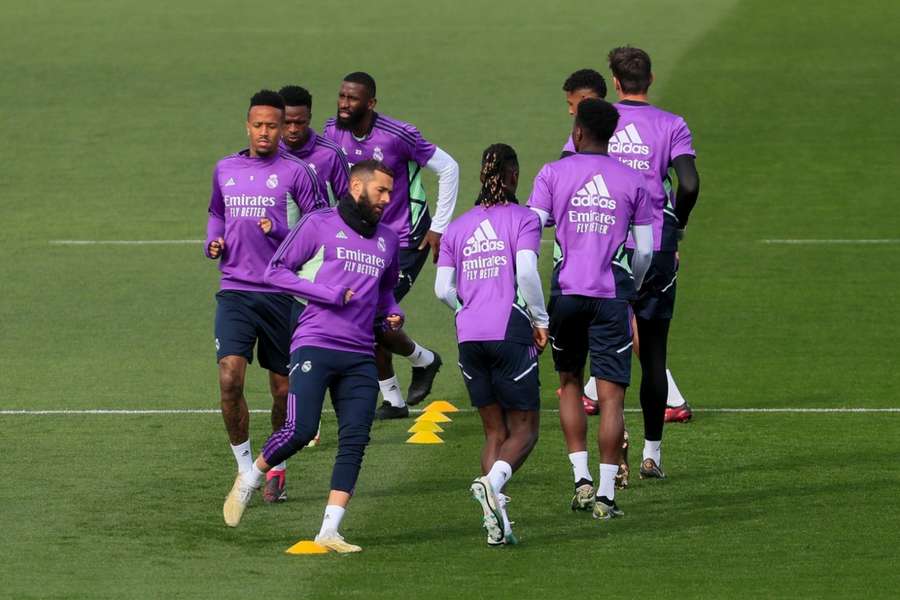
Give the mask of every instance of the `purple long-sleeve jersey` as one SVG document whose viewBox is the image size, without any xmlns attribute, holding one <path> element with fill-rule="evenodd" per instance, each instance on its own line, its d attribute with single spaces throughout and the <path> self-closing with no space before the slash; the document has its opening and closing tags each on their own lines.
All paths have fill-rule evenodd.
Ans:
<svg viewBox="0 0 900 600">
<path fill-rule="evenodd" d="M 540 251 L 541 225 L 537 215 L 527 208 L 516 204 L 506 204 L 488 207 L 476 206 L 453 221 L 442 238 L 438 266 L 455 268 L 457 295 L 462 304 L 456 314 L 457 337 L 459 342 L 476 341 L 512 341 L 527 344 L 533 343 L 531 320 L 526 311 L 525 302 L 519 297 L 516 279 L 516 253 L 521 250 Z"/>
<path fill-rule="evenodd" d="M 393 290 L 399 277 L 398 238 L 386 225 L 379 224 L 372 238 L 366 238 L 354 231 L 341 217 L 336 207 L 310 213 L 292 230 L 273 257 L 265 273 L 266 282 L 280 290 L 294 295 L 307 302 L 292 336 L 291 352 L 302 345 L 374 355 L 374 327 L 377 319 L 393 314 L 404 314 L 395 301 Z M 344 303 L 345 292 L 349 289 L 355 293 L 348 303 Z"/>
<path fill-rule="evenodd" d="M 263 276 L 270 260 L 281 242 L 303 214 L 319 209 L 326 205 L 314 173 L 303 163 L 289 156 L 276 153 L 267 157 L 253 157 L 245 150 L 219 160 L 214 170 L 204 251 L 208 257 L 209 243 L 219 238 L 224 238 L 224 250 L 219 260 L 221 275 L 220 289 L 259 292 L 277 292 L 272 286 L 265 283 Z M 258 224 L 263 217 L 271 220 L 272 228 L 268 234 L 263 233 Z"/>
<path fill-rule="evenodd" d="M 528 206 L 544 211 L 551 216 L 556 226 L 556 240 L 562 254 L 558 275 L 558 284 L 562 294 L 606 298 L 629 297 L 634 289 L 618 290 L 613 264 L 614 256 L 626 239 L 630 225 L 649 225 L 653 219 L 648 193 L 640 175 L 613 158 L 602 154 L 578 153 L 544 165 L 535 179 Z"/>
<path fill-rule="evenodd" d="M 357 139 L 351 131 L 337 127 L 335 118 L 327 119 L 322 135 L 341 147 L 351 166 L 361 161 L 373 159 L 383 161 L 394 173 L 394 183 L 390 201 L 380 221 L 398 234 L 402 248 L 417 247 L 430 225 L 431 221 L 421 180 L 421 171 L 435 153 L 436 146 L 424 138 L 415 126 L 380 114 L 376 113 L 371 130 L 364 139 Z"/>
<path fill-rule="evenodd" d="M 349 164 L 341 148 L 333 142 L 310 128 L 309 140 L 298 150 L 293 150 L 281 141 L 280 148 L 284 151 L 306 162 L 315 173 L 321 186 L 323 196 L 329 199 L 332 204 L 348 193 L 349 171 Z"/>
</svg>

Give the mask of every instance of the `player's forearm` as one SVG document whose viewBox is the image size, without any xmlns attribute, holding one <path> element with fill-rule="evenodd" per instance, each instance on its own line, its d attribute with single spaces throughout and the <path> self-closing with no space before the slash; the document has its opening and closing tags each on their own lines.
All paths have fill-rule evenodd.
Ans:
<svg viewBox="0 0 900 600">
<path fill-rule="evenodd" d="M 210 259 L 209 249 L 210 243 L 220 238 L 224 238 L 225 228 L 224 217 L 210 213 L 207 224 L 207 232 L 204 247 L 204 254 Z"/>
<path fill-rule="evenodd" d="M 632 233 L 635 243 L 635 247 L 632 259 L 632 273 L 634 280 L 636 290 L 640 289 L 646 274 L 649 269 L 652 260 L 653 248 L 653 240 L 652 225 L 638 225 L 631 228 Z"/>
<path fill-rule="evenodd" d="M 263 278 L 266 283 L 293 295 L 299 296 L 313 302 L 334 305 L 344 305 L 344 296 L 347 288 L 338 286 L 331 286 L 314 282 L 298 276 L 295 269 L 287 267 L 285 263 L 276 258 L 267 268 Z"/>
<path fill-rule="evenodd" d="M 545 328 L 549 326 L 549 317 L 546 311 L 542 286 L 537 266 L 537 254 L 530 250 L 521 250 L 516 253 L 516 278 L 519 292 L 526 304 L 535 326 Z"/>
<path fill-rule="evenodd" d="M 449 307 L 454 311 L 458 306 L 457 292 L 456 285 L 456 269 L 452 267 L 445 267 L 438 267 L 435 282 L 434 291 L 436 296 Z"/>
<path fill-rule="evenodd" d="M 436 173 L 438 178 L 438 198 L 430 229 L 438 233 L 444 232 L 452 217 L 457 199 L 459 182 L 459 167 L 455 160 L 448 154 L 438 147 L 425 167 Z"/>
<path fill-rule="evenodd" d="M 696 204 L 699 194 L 700 181 L 693 156 L 683 155 L 675 158 L 673 165 L 678 181 L 675 200 L 675 213 L 681 229 L 686 227 L 690 214 Z"/>
</svg>

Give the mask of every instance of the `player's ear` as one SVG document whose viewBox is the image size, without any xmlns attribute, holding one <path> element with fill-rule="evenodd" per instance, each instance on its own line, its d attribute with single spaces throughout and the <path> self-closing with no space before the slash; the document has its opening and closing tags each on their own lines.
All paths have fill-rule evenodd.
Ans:
<svg viewBox="0 0 900 600">
<path fill-rule="evenodd" d="M 377 98 L 372 98 L 371 97 L 368 103 L 368 110 L 374 110 L 375 107 L 377 103 Z"/>
</svg>

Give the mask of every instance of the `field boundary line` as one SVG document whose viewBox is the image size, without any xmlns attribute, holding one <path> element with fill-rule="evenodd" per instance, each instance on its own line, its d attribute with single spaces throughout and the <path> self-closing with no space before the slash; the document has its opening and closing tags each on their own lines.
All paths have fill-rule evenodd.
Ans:
<svg viewBox="0 0 900 600">
<path fill-rule="evenodd" d="M 890 239 L 887 238 L 883 239 L 763 239 L 758 242 L 770 245 L 866 245 L 889 244 L 900 244 L 900 239 Z"/>
<path fill-rule="evenodd" d="M 193 244 L 201 244 L 205 240 L 195 239 L 182 239 L 180 240 L 48 240 L 49 245 L 71 245 L 75 246 L 94 245 L 170 245 Z"/>
<path fill-rule="evenodd" d="M 165 415 L 220 415 L 220 409 L 56 409 L 40 410 L 18 409 L 0 409 L 0 416 L 59 416 L 100 415 L 142 416 Z M 755 408 L 751 407 L 739 408 L 704 408 L 694 407 L 692 412 L 703 413 L 752 413 L 766 414 L 777 413 L 800 414 L 835 414 L 858 413 L 900 413 L 900 407 L 876 408 L 855 408 L 851 407 L 839 408 Z M 270 414 L 270 409 L 251 409 L 249 413 L 260 414 Z M 626 408 L 624 412 L 635 413 L 641 412 L 640 408 Z M 465 406 L 459 412 L 474 413 L 474 409 Z M 558 409 L 541 409 L 541 412 L 558 413 Z M 424 409 L 411 409 L 410 413 L 422 413 Z M 333 409 L 324 409 L 324 413 L 334 413 Z"/>
</svg>

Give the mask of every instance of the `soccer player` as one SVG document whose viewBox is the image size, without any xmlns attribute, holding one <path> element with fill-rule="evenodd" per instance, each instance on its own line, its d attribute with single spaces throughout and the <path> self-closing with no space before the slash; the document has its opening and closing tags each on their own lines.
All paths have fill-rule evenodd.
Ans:
<svg viewBox="0 0 900 600">
<path fill-rule="evenodd" d="M 249 148 L 218 161 L 213 174 L 205 250 L 206 257 L 220 262 L 221 282 L 216 298 L 215 333 L 222 413 L 239 472 L 249 471 L 253 459 L 249 437 L 249 413 L 243 391 L 247 364 L 252 362 L 255 344 L 260 366 L 268 370 L 273 404 L 271 418 L 273 430 L 278 430 L 284 422 L 288 389 L 288 351 L 292 326 L 290 320 L 292 298 L 263 280 L 263 274 L 272 256 L 300 215 L 324 206 L 315 176 L 306 165 L 279 152 L 278 144 L 284 125 L 284 103 L 275 91 L 263 90 L 252 96 L 246 122 Z M 280 462 L 266 486 L 265 499 L 270 502 L 286 500 L 284 466 Z"/>
<path fill-rule="evenodd" d="M 312 96 L 305 88 L 293 85 L 282 87 L 279 93 L 285 101 L 285 130 L 281 144 L 282 149 L 307 163 L 314 171 L 323 189 L 323 194 L 329 199 L 329 203 L 333 205 L 337 199 L 347 194 L 349 165 L 345 156 L 339 147 L 327 138 L 320 135 L 310 126 L 311 118 Z"/>
<path fill-rule="evenodd" d="M 653 79 L 650 57 L 641 48 L 619 47 L 609 53 L 608 59 L 619 101 L 616 106 L 620 114 L 619 126 L 610 142 L 609 153 L 641 174 L 650 193 L 653 208 L 654 254 L 643 292 L 634 307 L 640 349 L 636 348 L 642 368 L 640 395 L 645 429 L 645 443 L 640 471 L 641 478 L 666 478 L 661 466 L 660 448 L 664 421 L 688 421 L 692 414 L 666 366 L 668 332 L 674 309 L 678 263 L 678 242 L 683 238 L 690 214 L 696 203 L 699 192 L 699 182 L 691 134 L 683 118 L 653 106 L 648 102 L 648 91 Z M 679 181 L 673 195 L 672 169 Z"/>
<path fill-rule="evenodd" d="M 484 150 L 481 171 L 481 191 L 475 206 L 450 224 L 442 240 L 435 286 L 435 294 L 456 312 L 457 337 L 459 344 L 459 363 L 472 404 L 478 409 L 486 434 L 481 456 L 481 476 L 472 481 L 471 490 L 474 497 L 482 506 L 488 545 L 517 544 L 506 510 L 507 497 L 502 492 L 513 473 L 520 468 L 537 442 L 539 427 L 540 392 L 538 354 L 547 344 L 549 319 L 544 308 L 544 299 L 537 264 L 541 238 L 541 223 L 532 211 L 518 205 L 515 195 L 519 172 L 517 155 L 509 145 L 495 144 Z"/>
<path fill-rule="evenodd" d="M 339 445 L 331 479 L 331 489 L 317 542 L 337 552 L 359 552 L 360 547 L 345 542 L 338 529 L 355 487 L 374 417 L 378 388 L 374 352 L 373 322 L 395 330 L 402 325 L 403 315 L 392 293 L 399 275 L 398 236 L 380 221 L 391 199 L 394 175 L 384 163 L 367 160 L 356 164 L 351 171 L 348 196 L 341 198 L 337 206 L 308 214 L 287 237 L 265 270 L 265 281 L 308 302 L 292 337 L 288 417 L 281 430 L 273 434 L 249 471 L 239 474 L 223 508 L 225 523 L 232 527 L 238 524 L 254 490 L 260 486 L 264 472 L 304 448 L 317 432 L 326 390 L 330 392 L 338 422 Z"/>
<path fill-rule="evenodd" d="M 569 115 L 574 117 L 579 103 L 586 98 L 594 98 L 605 99 L 607 94 L 607 84 L 601 73 L 591 69 L 581 69 L 571 74 L 563 84 Z M 575 153 L 575 149 L 570 135 L 561 153 L 561 158 Z"/>
<path fill-rule="evenodd" d="M 652 256 L 652 217 L 648 195 L 641 176 L 608 155 L 606 147 L 620 116 L 614 107 L 602 99 L 586 99 L 578 105 L 572 136 L 576 153 L 544 166 L 536 177 L 528 206 L 535 210 L 545 225 L 551 218 L 556 226 L 556 240 L 562 254 L 553 271 L 550 307 L 550 333 L 555 367 L 560 377 L 560 419 L 574 473 L 575 491 L 572 509 L 593 509 L 595 518 L 608 519 L 622 515 L 614 500 L 615 482 L 624 430 L 623 407 L 625 390 L 630 382 L 631 352 L 630 301 L 640 287 Z M 584 363 L 590 354 L 590 374 L 596 377 L 601 414 L 598 441 L 601 457 L 599 485 L 594 490 L 586 447 L 586 417 L 581 400 Z M 631 268 L 617 257 L 630 229 L 637 244 Z"/>
<path fill-rule="evenodd" d="M 338 96 L 336 117 L 327 120 L 323 134 L 341 147 L 351 164 L 370 159 L 384 161 L 396 175 L 392 202 L 386 211 L 382 221 L 400 237 L 400 278 L 394 294 L 399 303 L 409 291 L 431 251 L 437 262 L 441 236 L 453 214 L 458 188 L 458 165 L 448 154 L 424 138 L 415 126 L 376 112 L 376 84 L 371 75 L 356 71 L 344 77 Z M 384 400 L 377 412 L 378 419 L 405 418 L 410 414 L 407 405 L 417 405 L 430 393 L 434 379 L 442 364 L 440 356 L 410 339 L 403 330 L 379 332 L 376 356 L 379 372 L 379 384 Z M 421 181 L 422 167 L 436 172 L 438 177 L 438 198 L 434 219 L 429 214 Z M 392 354 L 398 354 L 407 358 L 412 364 L 412 377 L 405 401 L 392 366 Z"/>
</svg>

